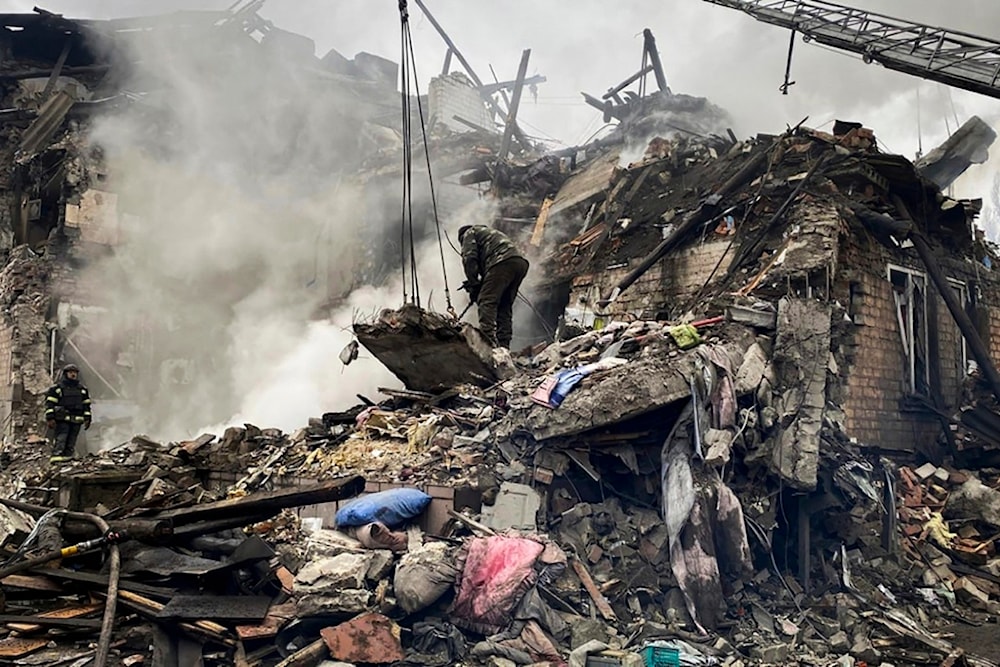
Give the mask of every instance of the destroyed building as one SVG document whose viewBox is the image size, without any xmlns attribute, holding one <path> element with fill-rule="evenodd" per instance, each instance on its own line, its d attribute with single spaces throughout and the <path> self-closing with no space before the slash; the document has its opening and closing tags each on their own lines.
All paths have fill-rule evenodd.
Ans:
<svg viewBox="0 0 1000 667">
<path fill-rule="evenodd" d="M 250 10 L 107 22 L 72 21 L 44 13 L 0 17 L 6 26 L 1 123 L 13 153 L 0 194 L 10 234 L 0 284 L 4 304 L 0 343 L 6 426 L 1 519 L 9 557 L 0 576 L 6 598 L 0 660 L 15 664 L 318 665 L 331 659 L 350 664 L 449 665 L 995 665 L 990 635 L 1000 611 L 998 448 L 1000 293 L 993 267 L 1000 257 L 974 224 L 981 202 L 953 199 L 943 192 L 996 138 L 977 118 L 919 164 L 881 150 L 872 128 L 839 120 L 829 132 L 800 125 L 739 140 L 712 102 L 669 90 L 648 30 L 643 47 L 658 85 L 649 96 L 627 95 L 623 85 L 587 102 L 620 122 L 615 131 L 588 145 L 541 154 L 515 131 L 510 113 L 500 134 L 491 90 L 467 75 L 446 72 L 428 87 L 432 141 L 414 143 L 416 163 L 433 151 L 436 176 L 459 177 L 437 193 L 442 208 L 489 193 L 493 224 L 516 237 L 530 253 L 540 294 L 532 315 L 555 335 L 498 358 L 473 326 L 411 305 L 359 319 L 341 361 L 351 364 L 361 345 L 397 375 L 405 389 L 381 388 L 384 400 L 332 406 L 293 433 L 247 424 L 173 443 L 140 436 L 65 465 L 49 466 L 38 424 L 42 393 L 61 361 L 82 362 L 102 411 L 160 392 L 209 359 L 168 350 L 170 324 L 138 321 L 123 331 L 103 332 L 101 290 L 81 284 L 87 264 L 109 254 L 139 223 L 106 183 L 102 156 L 83 131 L 91 117 L 120 105 L 149 104 L 150 118 L 166 117 L 151 96 L 116 90 L 112 67 L 84 36 L 134 29 L 228 33 L 235 48 L 353 91 L 367 104 L 334 109 L 368 144 L 349 148 L 351 175 L 370 237 L 349 249 L 356 261 L 323 297 L 386 277 L 401 248 L 380 248 L 381 185 L 400 178 L 396 65 L 373 56 L 316 58 L 305 39 L 279 30 Z M 59 547 L 93 539 L 76 558 Z M 122 368 L 153 386 L 130 386 Z"/>
</svg>

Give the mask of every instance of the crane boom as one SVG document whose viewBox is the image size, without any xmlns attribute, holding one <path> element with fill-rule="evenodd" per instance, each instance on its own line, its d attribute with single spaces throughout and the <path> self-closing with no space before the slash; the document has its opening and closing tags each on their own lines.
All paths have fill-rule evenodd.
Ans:
<svg viewBox="0 0 1000 667">
<path fill-rule="evenodd" d="M 742 11 L 760 21 L 798 31 L 806 38 L 834 48 L 863 55 L 865 62 L 878 62 L 887 68 L 1000 99 L 1000 42 L 989 38 L 908 21 L 820 0 L 703 0 L 710 3 Z"/>
</svg>

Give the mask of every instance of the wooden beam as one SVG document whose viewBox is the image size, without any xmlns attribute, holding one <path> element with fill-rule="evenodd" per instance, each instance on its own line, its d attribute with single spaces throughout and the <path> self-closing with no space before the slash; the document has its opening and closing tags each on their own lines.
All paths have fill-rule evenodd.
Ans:
<svg viewBox="0 0 1000 667">
<path fill-rule="evenodd" d="M 10 72 L 4 72 L 0 73 L 0 80 L 15 80 L 33 78 L 39 78 L 49 76 L 55 71 L 55 67 L 49 68 L 22 70 Z M 63 68 L 62 74 L 69 76 L 75 76 L 85 74 L 97 74 L 106 72 L 110 69 L 110 65 L 93 65 L 70 68 Z"/>
<path fill-rule="evenodd" d="M 285 509 L 340 500 L 358 495 L 365 489 L 365 479 L 360 476 L 350 476 L 310 486 L 266 492 L 255 493 L 241 498 L 234 498 L 173 510 L 158 512 L 154 516 L 159 519 L 172 520 L 175 526 L 205 521 L 221 520 L 248 516 L 273 515 Z"/>
<path fill-rule="evenodd" d="M 651 30 L 647 28 L 643 30 L 644 38 L 644 48 L 648 56 L 656 78 L 659 90 L 666 93 L 670 92 L 656 46 L 656 42 Z"/>
<path fill-rule="evenodd" d="M 330 658 L 330 651 L 323 639 L 319 639 L 297 651 L 278 664 L 276 667 L 314 667 L 319 664 L 325 659 Z"/>
<path fill-rule="evenodd" d="M 209 620 L 197 620 L 199 621 L 177 623 L 176 626 L 189 633 L 228 645 L 235 645 L 235 641 L 226 627 Z M 157 613 L 163 609 L 165 605 L 144 597 L 131 591 L 119 590 L 119 598 L 124 604 L 149 617 L 155 617 Z"/>
<path fill-rule="evenodd" d="M 441 72 L 441 76 L 447 76 L 450 70 L 453 53 L 452 49 L 449 47 L 446 53 Z"/>
<path fill-rule="evenodd" d="M 500 161 L 505 160 L 509 149 L 513 131 L 516 126 L 516 118 L 523 89 L 524 81 L 531 52 L 530 48 L 522 51 L 522 55 L 513 91 L 509 109 L 505 122 L 505 129 L 497 158 Z"/>
<path fill-rule="evenodd" d="M 647 65 L 646 67 L 641 69 L 635 74 L 634 74 L 616 86 L 610 89 L 601 97 L 605 100 L 616 97 L 622 90 L 635 81 L 653 71 L 653 65 Z"/>
<path fill-rule="evenodd" d="M 41 96 L 42 101 L 46 100 L 54 89 L 56 82 L 59 77 L 72 46 L 72 38 L 67 36 L 62 50 L 55 64 L 44 89 Z"/>
<path fill-rule="evenodd" d="M 612 608 L 604 596 L 598 588 L 584 565 L 576 557 L 571 557 L 570 562 L 574 571 L 580 579 L 585 589 L 591 598 L 602 617 L 606 620 L 612 622 L 617 622 L 617 618 Z"/>
<path fill-rule="evenodd" d="M 536 220 L 532 235 L 530 239 L 530 244 L 536 247 L 540 246 L 544 235 L 544 231 L 550 209 L 554 199 L 550 198 L 546 198 L 543 202 Z"/>
</svg>

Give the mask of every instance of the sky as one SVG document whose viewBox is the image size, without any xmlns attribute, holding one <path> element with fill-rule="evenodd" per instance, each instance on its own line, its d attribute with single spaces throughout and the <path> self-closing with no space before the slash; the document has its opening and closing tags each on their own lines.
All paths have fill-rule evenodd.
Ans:
<svg viewBox="0 0 1000 667">
<path fill-rule="evenodd" d="M 429 7 L 483 80 L 489 80 L 491 64 L 501 80 L 514 78 L 522 49 L 532 48 L 529 73 L 545 75 L 549 81 L 539 87 L 537 101 L 525 97 L 519 116 L 528 133 L 571 146 L 584 141 L 602 125 L 600 114 L 581 102 L 580 91 L 599 95 L 640 68 L 643 28 L 650 28 L 656 37 L 669 84 L 675 92 L 706 96 L 732 113 L 738 136 L 779 130 L 809 115 L 809 125 L 821 126 L 837 118 L 860 121 L 874 129 L 884 149 L 912 157 L 921 145 L 925 152 L 941 141 L 956 124 L 976 112 L 992 123 L 1000 119 L 1000 104 L 991 99 L 864 63 L 859 58 L 797 41 L 791 76 L 796 83 L 786 97 L 777 90 L 783 79 L 789 34 L 785 29 L 757 22 L 743 13 L 698 0 L 625 0 L 612 10 L 604 0 L 508 0 L 500 3 L 481 0 L 426 0 Z M 278 27 L 309 36 L 315 41 L 318 57 L 335 48 L 349 58 L 363 50 L 399 61 L 399 16 L 396 0 L 268 0 L 261 13 Z M 855 0 L 853 6 L 927 24 L 972 32 L 1000 24 L 1000 4 L 989 0 Z M 42 7 L 71 17 L 104 18 L 160 13 L 174 9 L 227 8 L 231 0 L 198 2 L 191 0 L 51 0 Z M 411 24 L 420 82 L 425 90 L 429 78 L 440 71 L 446 48 L 419 8 L 411 2 Z M 2 11 L 30 11 L 38 0 L 1 0 Z"/>
</svg>

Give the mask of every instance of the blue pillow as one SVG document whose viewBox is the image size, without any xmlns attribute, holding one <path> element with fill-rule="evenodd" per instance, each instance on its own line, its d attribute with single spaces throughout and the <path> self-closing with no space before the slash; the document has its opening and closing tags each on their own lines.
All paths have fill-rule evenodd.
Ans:
<svg viewBox="0 0 1000 667">
<path fill-rule="evenodd" d="M 421 514 L 431 502 L 431 497 L 422 491 L 412 488 L 399 488 L 379 492 L 356 499 L 343 506 L 336 514 L 335 520 L 338 527 L 354 527 L 376 522 L 380 522 L 391 528 L 403 524 L 408 520 Z"/>
</svg>

